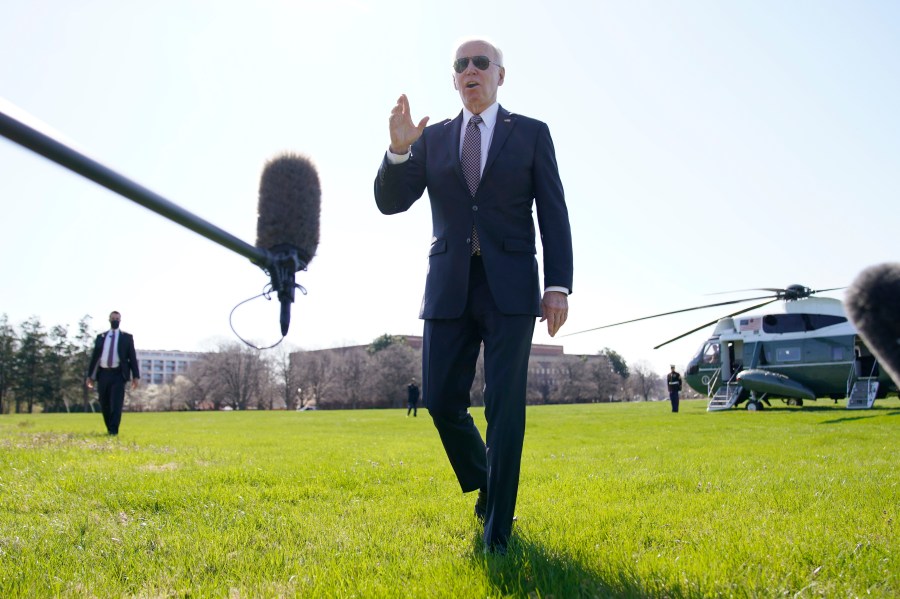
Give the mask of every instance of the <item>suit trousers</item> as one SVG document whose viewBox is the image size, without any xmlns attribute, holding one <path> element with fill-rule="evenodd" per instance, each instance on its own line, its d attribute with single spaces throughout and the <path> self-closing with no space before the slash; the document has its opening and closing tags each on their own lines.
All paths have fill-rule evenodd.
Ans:
<svg viewBox="0 0 900 599">
<path fill-rule="evenodd" d="M 511 533 L 517 494 L 525 426 L 525 402 L 528 362 L 535 323 L 535 315 L 504 315 L 497 309 L 488 284 L 481 257 L 472 257 L 467 303 L 463 316 L 456 319 L 429 319 L 425 321 L 423 340 L 423 387 L 426 404 L 463 492 L 485 489 L 487 493 L 484 538 L 486 546 L 505 545 Z M 484 345 L 486 444 L 469 413 L 471 388 L 482 341 Z"/>
<path fill-rule="evenodd" d="M 669 394 L 670 403 L 671 403 L 672 412 L 678 412 L 679 408 L 679 391 L 670 391 Z"/>
<path fill-rule="evenodd" d="M 125 392 L 125 381 L 120 368 L 110 369 L 98 368 L 98 394 L 104 420 L 108 433 L 115 435 L 118 433 L 123 408 Z"/>
</svg>

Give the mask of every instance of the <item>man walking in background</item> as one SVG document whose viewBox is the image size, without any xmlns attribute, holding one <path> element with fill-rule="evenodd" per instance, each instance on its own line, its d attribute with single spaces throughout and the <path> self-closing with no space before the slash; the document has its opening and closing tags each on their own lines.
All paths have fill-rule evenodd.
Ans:
<svg viewBox="0 0 900 599">
<path fill-rule="evenodd" d="M 453 82 L 464 108 L 456 117 L 426 128 L 428 116 L 413 124 L 408 98 L 401 94 L 389 118 L 390 144 L 375 180 L 375 200 L 382 214 L 395 214 L 408 210 L 427 190 L 431 205 L 433 233 L 421 316 L 424 320 L 423 361 L 423 390 L 426 403 L 463 492 L 479 491 L 474 513 L 484 524 L 485 552 L 505 553 L 510 536 L 515 510 L 525 426 L 525 398 L 528 361 L 536 316 L 545 321 L 552 337 L 566 321 L 573 274 L 572 243 L 568 213 L 551 137 L 546 123 L 509 112 L 497 104 L 497 92 L 505 77 L 502 52 L 486 40 L 469 40 L 457 48 L 453 64 Z M 476 364 L 482 342 L 484 346 L 486 444 L 468 411 Z M 540 287 L 533 213 L 535 207 L 542 241 L 544 274 L 543 295 Z"/>
<path fill-rule="evenodd" d="M 411 411 L 415 418 L 417 415 L 417 411 L 420 395 L 420 390 L 415 378 L 412 378 L 407 388 L 408 394 L 408 409 L 407 416 L 409 416 Z"/>
<path fill-rule="evenodd" d="M 138 388 L 139 372 L 133 336 L 120 330 L 121 314 L 114 310 L 109 317 L 110 327 L 108 331 L 97 336 L 86 375 L 86 386 L 92 390 L 96 380 L 101 408 L 108 434 L 117 436 L 121 419 L 125 393 L 125 384 L 130 378 L 132 390 Z"/>
</svg>

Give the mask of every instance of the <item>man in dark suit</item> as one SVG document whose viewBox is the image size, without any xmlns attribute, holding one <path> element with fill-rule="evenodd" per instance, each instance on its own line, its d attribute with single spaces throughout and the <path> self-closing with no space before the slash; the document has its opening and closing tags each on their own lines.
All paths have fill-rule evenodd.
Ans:
<svg viewBox="0 0 900 599">
<path fill-rule="evenodd" d="M 389 118 L 391 142 L 375 180 L 375 200 L 382 214 L 405 212 L 427 190 L 431 205 L 433 233 L 421 316 L 424 320 L 423 391 L 426 403 L 463 492 L 479 491 L 474 513 L 484 524 L 485 551 L 505 553 L 514 517 L 525 425 L 525 399 L 528 361 L 536 316 L 547 322 L 549 334 L 553 337 L 566 320 L 573 273 L 572 244 L 568 215 L 549 128 L 539 121 L 509 112 L 497 104 L 497 92 L 505 77 L 501 51 L 484 40 L 471 40 L 457 48 L 453 80 L 464 108 L 457 117 L 426 128 L 428 116 L 413 124 L 406 95 L 401 95 Z M 484 346 L 486 444 L 468 412 L 477 359 L 482 342 Z M 544 288 L 540 289 L 533 215 L 536 207 L 543 248 Z"/>
<path fill-rule="evenodd" d="M 109 315 L 110 330 L 97 336 L 86 375 L 86 386 L 91 390 L 97 380 L 98 393 L 104 420 L 109 435 L 117 435 L 121 419 L 125 393 L 125 384 L 130 378 L 132 390 L 138 388 L 139 372 L 133 336 L 119 329 L 121 314 L 115 310 Z"/>
<path fill-rule="evenodd" d="M 412 378 L 407 388 L 408 394 L 408 408 L 407 417 L 411 412 L 415 418 L 417 415 L 417 411 L 420 395 L 420 389 L 415 378 Z"/>
</svg>

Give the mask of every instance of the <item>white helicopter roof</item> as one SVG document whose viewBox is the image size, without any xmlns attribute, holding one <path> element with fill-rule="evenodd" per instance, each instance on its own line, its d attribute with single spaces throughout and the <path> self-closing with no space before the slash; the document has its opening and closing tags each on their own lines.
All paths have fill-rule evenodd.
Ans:
<svg viewBox="0 0 900 599">
<path fill-rule="evenodd" d="M 800 299 L 776 302 L 763 307 L 760 312 L 743 314 L 739 316 L 722 318 L 716 325 L 713 336 L 734 334 L 739 331 L 760 334 L 761 332 L 763 318 L 769 315 L 788 314 L 814 314 L 835 316 L 844 318 L 845 322 L 832 325 L 852 329 L 852 325 L 848 321 L 841 301 L 833 298 L 809 297 Z M 737 320 L 738 327 L 734 326 Z"/>
<path fill-rule="evenodd" d="M 777 302 L 765 307 L 764 306 L 765 314 L 793 314 L 797 313 L 820 314 L 839 316 L 846 316 L 841 300 L 832 298 L 816 297 L 809 297 L 801 299 Z"/>
</svg>

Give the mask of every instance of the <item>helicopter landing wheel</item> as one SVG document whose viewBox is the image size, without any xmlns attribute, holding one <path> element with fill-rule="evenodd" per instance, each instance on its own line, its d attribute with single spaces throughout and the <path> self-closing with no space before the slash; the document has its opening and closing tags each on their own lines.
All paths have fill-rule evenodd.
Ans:
<svg viewBox="0 0 900 599">
<path fill-rule="evenodd" d="M 803 400 L 799 398 L 789 398 L 787 401 L 787 405 L 790 406 L 802 407 L 803 405 Z"/>
<path fill-rule="evenodd" d="M 763 404 L 758 401 L 748 401 L 746 408 L 749 411 L 763 411 Z"/>
</svg>

